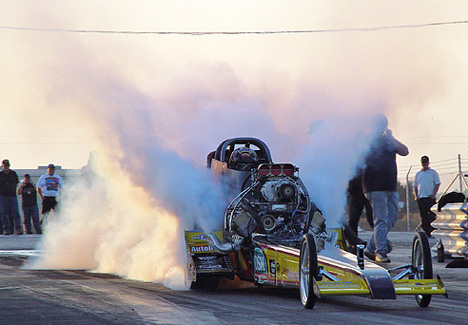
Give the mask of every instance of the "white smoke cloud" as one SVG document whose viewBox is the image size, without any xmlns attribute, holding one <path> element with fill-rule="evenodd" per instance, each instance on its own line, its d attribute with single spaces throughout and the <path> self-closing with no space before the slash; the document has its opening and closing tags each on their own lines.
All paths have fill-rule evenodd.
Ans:
<svg viewBox="0 0 468 325">
<path fill-rule="evenodd" d="M 358 167 L 362 166 L 372 138 L 369 134 L 369 118 L 359 118 L 351 115 L 343 116 L 330 119 L 312 121 L 309 133 L 310 141 L 298 158 L 298 162 L 303 180 L 307 187 L 311 197 L 324 214 L 328 227 L 340 227 L 346 220 L 346 193 L 349 180 L 354 177 Z"/>
<path fill-rule="evenodd" d="M 158 117 L 162 110 L 147 97 L 131 88 L 118 83 L 116 78 L 109 82 L 109 76 L 95 78 L 91 83 L 81 76 L 72 80 L 68 86 L 81 92 L 80 102 L 90 106 L 81 110 L 81 114 L 89 119 L 89 126 L 98 142 L 98 154 L 89 169 L 91 173 L 87 178 L 68 185 L 65 191 L 60 214 L 46 225 L 42 245 L 45 255 L 30 266 L 36 268 L 82 268 L 113 273 L 136 279 L 162 282 L 177 288 L 183 286 L 184 255 L 183 229 L 194 229 L 195 222 L 206 231 L 221 229 L 222 223 L 223 199 L 217 185 L 213 183 L 206 169 L 197 168 L 165 145 L 163 140 L 157 136 L 159 123 Z M 80 70 L 90 72 L 85 63 Z M 94 98 L 97 93 L 102 96 Z"/>
<path fill-rule="evenodd" d="M 100 272 L 111 273 L 134 279 L 162 282 L 173 288 L 183 288 L 184 250 L 182 229 L 191 221 L 189 217 L 177 217 L 152 199 L 146 190 L 136 185 L 130 174 L 124 172 L 118 163 L 106 162 L 98 157 L 93 163 L 93 169 L 88 170 L 87 177 L 80 178 L 66 188 L 61 203 L 61 211 L 46 223 L 41 243 L 44 255 L 31 263 L 28 267 L 43 269 L 88 269 Z"/>
<path fill-rule="evenodd" d="M 32 266 L 44 268 L 85 268 L 142 280 L 165 282 L 172 287 L 180 286 L 184 265 L 183 229 L 192 227 L 196 219 L 206 228 L 218 227 L 224 204 L 204 167 L 207 154 L 226 138 L 238 136 L 257 136 L 269 145 L 275 161 L 291 161 L 297 165 L 313 199 L 325 213 L 329 227 L 338 225 L 344 214 L 346 186 L 365 150 L 366 119 L 376 112 L 388 114 L 391 129 L 394 116 L 397 121 L 403 109 L 417 111 L 429 101 L 444 94 L 453 69 L 452 56 L 440 48 L 430 29 L 403 33 L 388 31 L 381 33 L 350 33 L 310 35 L 223 37 L 155 37 L 119 35 L 2 32 L 0 58 L 2 99 L 6 112 L 2 112 L 1 129 L 20 132 L 32 140 L 46 138 L 57 139 L 77 134 L 86 140 L 84 148 L 43 147 L 22 151 L 19 156 L 27 162 L 37 155 L 56 162 L 93 149 L 98 152 L 94 168 L 97 177 L 91 182 L 67 183 L 59 216 L 48 224 L 41 242 L 45 255 Z M 283 2 L 280 7 L 249 4 L 241 8 L 234 2 L 216 14 L 216 27 L 207 19 L 193 20 L 204 15 L 206 8 L 172 4 L 164 9 L 112 3 L 116 10 L 97 10 L 91 5 L 70 1 L 65 6 L 26 3 L 0 12 L 4 24 L 45 27 L 149 30 L 194 29 L 306 29 L 406 23 L 400 6 L 381 9 L 381 4 L 369 2 L 342 10 L 340 4 L 302 7 Z M 407 16 L 419 11 L 424 19 L 437 18 L 436 11 L 415 6 L 408 8 Z M 311 135 L 305 135 L 314 120 L 322 120 L 324 125 Z M 14 150 L 4 153 L 13 156 Z"/>
</svg>

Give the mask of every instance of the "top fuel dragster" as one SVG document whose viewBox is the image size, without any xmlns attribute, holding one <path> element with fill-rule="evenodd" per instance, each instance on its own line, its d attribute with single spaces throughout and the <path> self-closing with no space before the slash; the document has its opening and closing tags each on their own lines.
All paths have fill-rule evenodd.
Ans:
<svg viewBox="0 0 468 325">
<path fill-rule="evenodd" d="M 311 200 L 307 191 L 299 176 L 299 168 L 290 163 L 273 163 L 269 149 L 264 142 L 255 138 L 234 138 L 223 141 L 216 150 L 208 154 L 208 166 L 223 185 L 229 202 L 224 212 L 224 228 L 207 233 L 197 230 L 185 230 L 187 253 L 187 280 L 192 289 L 215 288 L 220 278 L 226 277 L 232 279 L 236 276 L 243 280 L 259 285 L 299 287 L 301 301 L 305 308 L 313 308 L 318 297 L 329 295 L 366 295 L 376 299 L 395 299 L 397 295 L 415 295 L 418 304 L 422 307 L 428 306 L 432 295 L 446 294 L 441 278 L 434 279 L 430 247 L 424 232 L 414 235 L 411 264 L 390 269 L 386 269 L 364 258 L 364 245 L 358 245 L 356 255 L 347 252 L 341 229 L 326 229 L 324 216 Z"/>
</svg>

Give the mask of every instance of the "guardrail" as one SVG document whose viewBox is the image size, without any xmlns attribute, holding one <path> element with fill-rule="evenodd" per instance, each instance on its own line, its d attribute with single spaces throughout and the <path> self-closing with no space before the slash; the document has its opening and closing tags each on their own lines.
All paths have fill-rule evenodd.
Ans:
<svg viewBox="0 0 468 325">
<path fill-rule="evenodd" d="M 435 207 L 431 210 L 437 214 L 437 218 L 432 223 L 432 227 L 438 228 L 432 232 L 433 236 L 441 241 L 444 247 L 444 251 L 453 255 L 463 256 L 468 259 L 468 203 L 451 203 L 447 204 L 441 208 L 439 212 Z"/>
</svg>

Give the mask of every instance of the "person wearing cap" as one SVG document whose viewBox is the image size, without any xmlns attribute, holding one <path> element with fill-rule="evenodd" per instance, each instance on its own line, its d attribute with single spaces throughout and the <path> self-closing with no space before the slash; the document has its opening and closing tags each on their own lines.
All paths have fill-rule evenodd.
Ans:
<svg viewBox="0 0 468 325">
<path fill-rule="evenodd" d="M 56 211 L 55 210 L 57 203 L 56 198 L 59 194 L 60 189 L 63 185 L 62 179 L 60 175 L 55 174 L 55 164 L 48 164 L 48 173 L 41 176 L 36 186 L 37 187 L 37 191 L 42 200 L 42 210 L 41 212 L 44 219 L 45 214 L 46 214 L 52 210 Z"/>
<path fill-rule="evenodd" d="M 0 213 L 4 228 L 0 231 L 3 232 L 4 229 L 6 236 L 13 233 L 13 229 L 16 228 L 16 235 L 23 235 L 21 220 L 16 192 L 16 188 L 19 181 L 16 172 L 10 169 L 10 163 L 8 159 L 4 159 L 2 162 L 2 171 L 0 171 Z"/>
<path fill-rule="evenodd" d="M 433 169 L 429 167 L 429 160 L 428 156 L 422 156 L 421 159 L 422 169 L 416 173 L 414 184 L 414 195 L 417 202 L 421 220 L 421 227 L 428 237 L 431 237 L 431 232 L 435 229 L 430 223 L 435 220 L 435 214 L 431 211 L 431 207 L 436 203 L 435 199 L 441 183 L 438 173 Z"/>
<path fill-rule="evenodd" d="M 407 156 L 409 153 L 408 147 L 393 137 L 391 130 L 388 129 L 388 121 L 385 115 L 381 114 L 375 114 L 371 121 L 371 134 L 372 142 L 365 161 L 366 165 L 363 172 L 363 190 L 372 207 L 374 228 L 373 233 L 371 237 L 364 253 L 369 258 L 374 260 L 379 263 L 391 263 L 387 255 L 390 251 L 387 238 L 388 234 L 397 221 L 398 211 L 399 195 L 397 189 L 397 170 L 396 155 Z"/>
<path fill-rule="evenodd" d="M 32 182 L 29 174 L 25 174 L 22 182 L 16 193 L 22 197 L 22 207 L 24 219 L 24 223 L 26 230 L 27 234 L 32 234 L 31 218 L 37 235 L 42 233 L 39 218 L 39 212 L 37 202 L 37 192 L 35 187 Z"/>
</svg>

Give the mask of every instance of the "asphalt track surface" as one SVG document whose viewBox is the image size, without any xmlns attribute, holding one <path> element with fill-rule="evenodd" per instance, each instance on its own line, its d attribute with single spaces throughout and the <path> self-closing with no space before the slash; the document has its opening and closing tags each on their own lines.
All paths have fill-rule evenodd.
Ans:
<svg viewBox="0 0 468 325">
<path fill-rule="evenodd" d="M 433 296 L 429 308 L 419 308 L 413 296 L 398 296 L 396 300 L 374 300 L 367 297 L 349 296 L 326 297 L 319 300 L 312 311 L 304 309 L 299 301 L 298 290 L 274 288 L 261 288 L 238 282 L 225 282 L 215 291 L 174 291 L 156 283 L 127 280 L 108 274 L 99 274 L 83 271 L 24 270 L 20 267 L 33 251 L 38 235 L 0 236 L 0 324 L 325 324 L 468 324 L 468 268 L 445 268 L 451 258 L 440 264 L 433 258 L 434 273 L 439 274 L 444 282 L 449 297 Z M 389 256 L 392 260 L 390 267 L 409 263 L 411 256 L 411 245 L 414 233 L 392 232 L 389 236 L 394 245 L 394 250 Z M 363 233 L 361 237 L 366 238 L 370 233 Z"/>
</svg>

